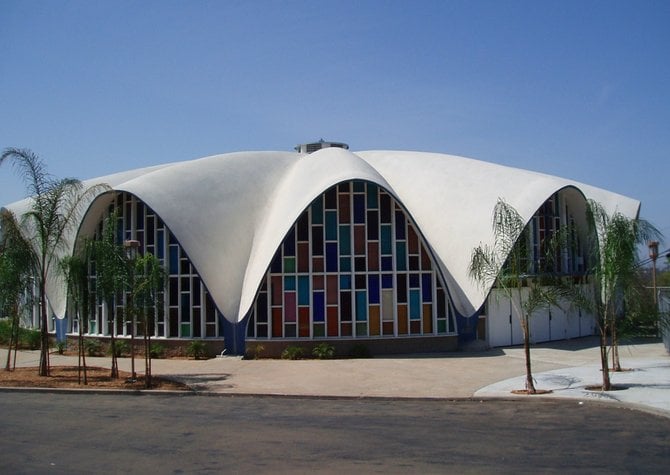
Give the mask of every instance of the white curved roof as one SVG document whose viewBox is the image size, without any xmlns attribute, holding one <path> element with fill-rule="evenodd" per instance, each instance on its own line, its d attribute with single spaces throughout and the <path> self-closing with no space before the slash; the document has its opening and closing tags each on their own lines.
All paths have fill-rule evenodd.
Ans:
<svg viewBox="0 0 670 475">
<path fill-rule="evenodd" d="M 502 197 L 528 221 L 544 201 L 554 193 L 566 187 L 575 187 L 586 197 L 600 202 L 608 212 L 619 211 L 629 217 L 637 217 L 639 201 L 566 179 L 450 155 L 418 152 L 384 151 L 353 152 L 338 148 L 326 148 L 308 155 L 291 152 L 245 152 L 225 154 L 128 172 L 86 181 L 90 183 L 106 182 L 116 190 L 132 193 L 149 206 L 160 216 L 178 240 L 202 278 L 219 310 L 232 322 L 241 321 L 248 312 L 260 283 L 276 250 L 295 221 L 312 200 L 333 185 L 346 180 L 361 179 L 377 183 L 395 197 L 408 211 L 433 252 L 436 262 L 446 279 L 449 292 L 458 311 L 468 316 L 480 307 L 490 289 L 482 289 L 468 277 L 467 270 L 472 250 L 481 243 L 492 244 L 491 215 L 496 201 Z M 95 202 L 88 213 L 93 221 L 100 218 Z M 54 307 L 57 315 L 63 315 L 64 304 Z M 99 196 L 101 204 L 110 197 Z"/>
</svg>

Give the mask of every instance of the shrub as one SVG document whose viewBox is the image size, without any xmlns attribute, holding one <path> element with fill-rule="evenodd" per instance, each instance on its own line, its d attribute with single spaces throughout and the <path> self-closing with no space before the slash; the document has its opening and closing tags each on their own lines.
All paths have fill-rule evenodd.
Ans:
<svg viewBox="0 0 670 475">
<path fill-rule="evenodd" d="M 282 359 L 297 360 L 303 357 L 304 353 L 304 348 L 297 346 L 291 345 L 288 346 L 282 351 L 281 356 Z"/>
<path fill-rule="evenodd" d="M 371 356 L 368 348 L 364 345 L 359 343 L 352 346 L 352 347 L 349 354 L 351 358 L 370 358 Z"/>
<path fill-rule="evenodd" d="M 262 354 L 265 350 L 265 346 L 261 344 L 257 344 L 248 348 L 247 349 L 245 353 L 245 359 L 257 359 L 261 358 Z"/>
<path fill-rule="evenodd" d="M 11 335 L 12 321 L 8 318 L 0 319 L 0 344 L 4 345 L 9 344 L 10 339 Z"/>
<path fill-rule="evenodd" d="M 115 350 L 115 357 L 119 357 L 130 353 L 130 345 L 127 341 L 123 340 L 115 340 L 114 348 Z M 111 344 L 108 350 L 108 354 L 111 354 L 112 351 Z"/>
<path fill-rule="evenodd" d="M 41 345 L 41 336 L 39 330 L 29 329 L 20 329 L 19 339 L 21 346 L 27 346 L 29 349 L 34 350 L 39 349 Z"/>
<path fill-rule="evenodd" d="M 206 345 L 203 341 L 199 340 L 192 340 L 187 346 L 186 350 L 187 356 L 192 357 L 197 360 L 206 357 L 207 351 Z"/>
<path fill-rule="evenodd" d="M 150 357 L 159 359 L 164 357 L 166 350 L 164 345 L 157 343 L 152 343 L 150 346 Z"/>
<path fill-rule="evenodd" d="M 65 350 L 66 350 L 67 346 L 66 342 L 62 341 L 58 341 L 56 345 L 58 353 L 59 354 L 61 355 L 64 354 Z"/>
<path fill-rule="evenodd" d="M 93 357 L 98 356 L 102 356 L 102 346 L 101 342 L 97 339 L 86 339 L 84 345 L 85 350 L 87 355 Z"/>
<path fill-rule="evenodd" d="M 315 346 L 312 351 L 312 356 L 318 359 L 332 359 L 335 355 L 335 348 L 331 345 L 325 342 L 322 342 Z"/>
</svg>

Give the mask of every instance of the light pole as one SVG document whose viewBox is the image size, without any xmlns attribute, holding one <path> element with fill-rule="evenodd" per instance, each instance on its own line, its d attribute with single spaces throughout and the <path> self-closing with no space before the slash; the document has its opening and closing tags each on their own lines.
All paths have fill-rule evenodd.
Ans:
<svg viewBox="0 0 670 475">
<path fill-rule="evenodd" d="M 649 252 L 649 256 L 652 262 L 652 281 L 653 295 L 654 303 L 657 310 L 658 308 L 658 302 L 656 282 L 656 261 L 658 257 L 658 249 L 659 241 L 648 241 Z"/>
<path fill-rule="evenodd" d="M 129 310 L 131 314 L 131 376 L 132 382 L 136 382 L 135 359 L 135 348 L 134 344 L 135 326 L 135 312 L 133 306 L 132 297 L 134 290 L 134 280 L 135 268 L 134 270 L 135 261 L 140 243 L 136 240 L 126 240 L 123 244 L 126 252 L 126 256 L 129 263 L 130 290 L 128 304 L 126 310 L 126 314 Z"/>
</svg>

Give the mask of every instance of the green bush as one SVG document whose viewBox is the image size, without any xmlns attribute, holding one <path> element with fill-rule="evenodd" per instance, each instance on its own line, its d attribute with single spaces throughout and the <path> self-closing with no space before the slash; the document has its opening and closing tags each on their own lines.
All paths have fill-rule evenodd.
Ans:
<svg viewBox="0 0 670 475">
<path fill-rule="evenodd" d="M 9 318 L 0 319 L 0 344 L 4 345 L 8 345 L 10 340 L 12 323 Z"/>
<path fill-rule="evenodd" d="M 364 345 L 359 343 L 352 346 L 352 347 L 349 354 L 351 358 L 370 358 L 371 356 L 368 348 Z"/>
<path fill-rule="evenodd" d="M 297 346 L 291 345 L 288 346 L 282 351 L 281 356 L 282 359 L 297 360 L 303 357 L 304 353 L 304 348 Z"/>
<path fill-rule="evenodd" d="M 98 356 L 102 356 L 102 346 L 101 342 L 97 339 L 86 339 L 84 345 L 85 350 L 87 355 L 93 357 Z"/>
<path fill-rule="evenodd" d="M 203 341 L 199 340 L 193 340 L 187 345 L 186 350 L 187 356 L 192 357 L 197 360 L 206 357 L 207 353 L 207 346 Z"/>
<path fill-rule="evenodd" d="M 159 343 L 152 343 L 150 346 L 150 357 L 159 359 L 164 357 L 166 350 L 165 346 Z"/>
<path fill-rule="evenodd" d="M 258 359 L 262 357 L 262 353 L 266 350 L 265 349 L 264 345 L 260 344 L 256 344 L 256 345 L 248 347 L 245 352 L 245 359 Z"/>
<path fill-rule="evenodd" d="M 27 347 L 32 350 L 40 349 L 41 343 L 41 336 L 39 330 L 28 329 L 22 328 L 19 333 L 19 340 L 22 347 Z"/>
<path fill-rule="evenodd" d="M 126 354 L 130 354 L 130 345 L 128 341 L 116 339 L 114 344 L 115 354 L 116 357 L 120 357 Z M 108 354 L 111 354 L 112 350 L 111 344 L 108 350 Z"/>
<path fill-rule="evenodd" d="M 59 341 L 61 342 L 57 342 L 56 347 L 59 355 L 65 354 L 64 353 L 67 347 L 67 343 L 64 341 Z"/>
<path fill-rule="evenodd" d="M 312 356 L 318 359 L 332 359 L 335 355 L 335 348 L 331 345 L 325 342 L 322 342 L 315 346 L 312 351 Z"/>
</svg>

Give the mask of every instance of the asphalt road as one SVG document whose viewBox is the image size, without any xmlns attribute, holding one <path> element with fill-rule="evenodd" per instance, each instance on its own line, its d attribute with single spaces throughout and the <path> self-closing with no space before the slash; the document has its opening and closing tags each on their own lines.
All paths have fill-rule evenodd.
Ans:
<svg viewBox="0 0 670 475">
<path fill-rule="evenodd" d="M 0 438 L 0 472 L 5 473 L 266 473 L 503 473 L 507 472 L 666 473 L 670 459 L 670 419 L 615 406 L 589 402 L 540 400 L 534 399 L 518 401 L 493 400 L 477 401 L 283 398 L 263 397 L 144 396 L 58 393 L 0 392 L 2 431 Z"/>
</svg>

